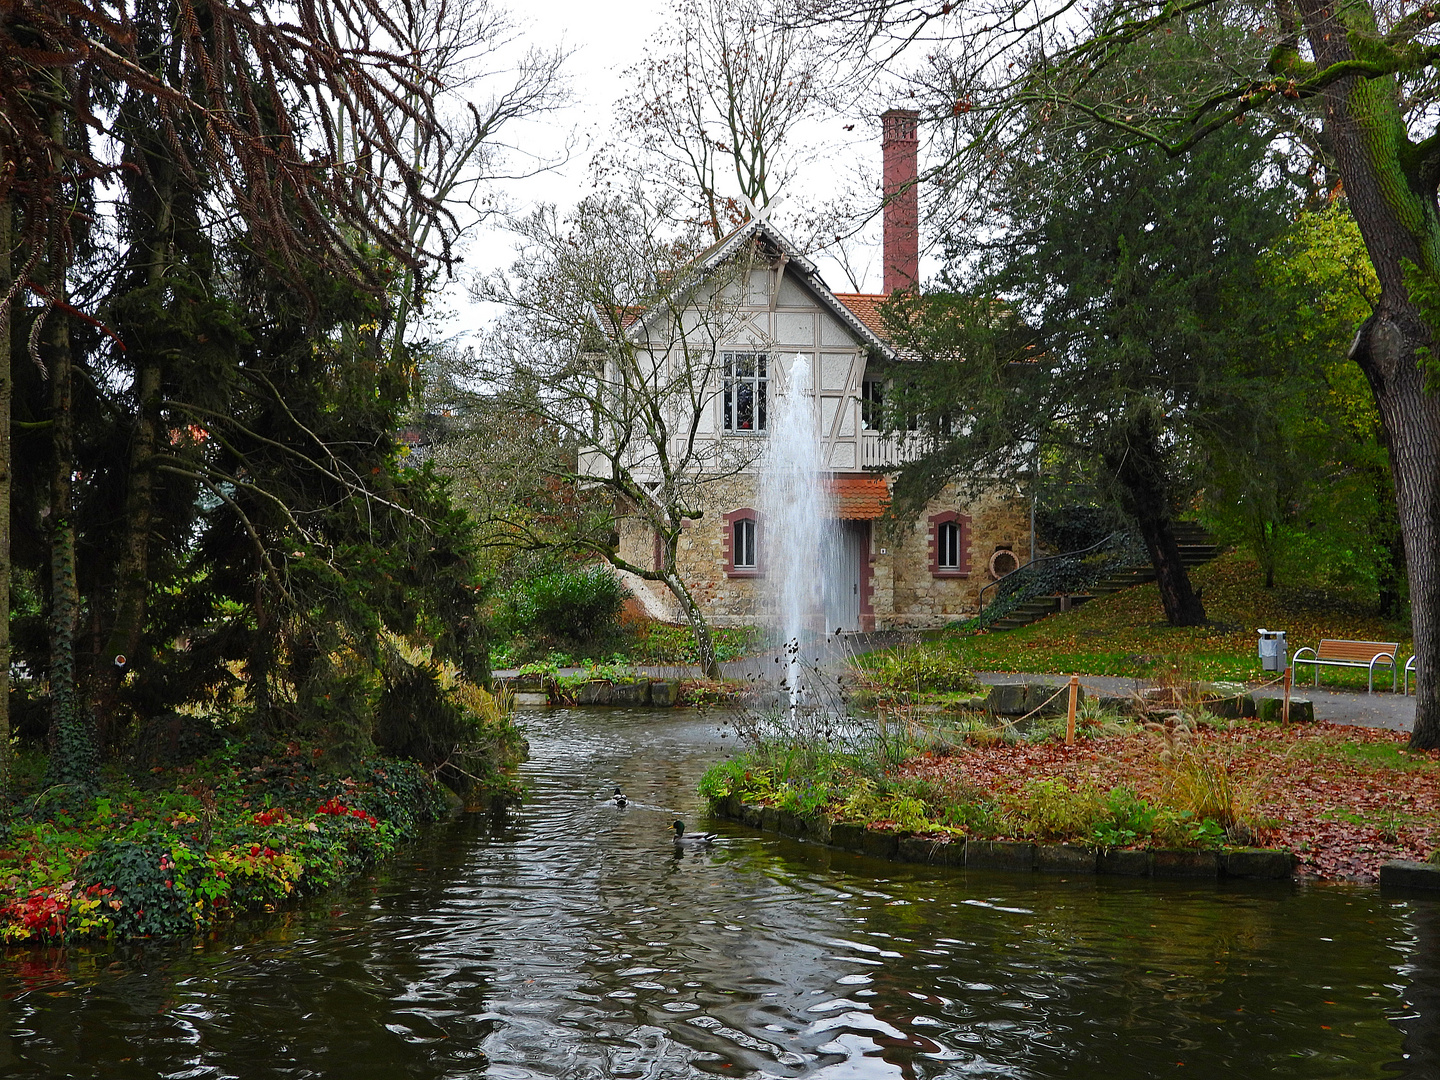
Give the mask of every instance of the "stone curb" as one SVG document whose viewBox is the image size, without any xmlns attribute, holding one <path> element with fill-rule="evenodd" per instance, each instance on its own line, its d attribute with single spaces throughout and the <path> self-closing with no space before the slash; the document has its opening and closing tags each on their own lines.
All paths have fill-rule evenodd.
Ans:
<svg viewBox="0 0 1440 1080">
<path fill-rule="evenodd" d="M 1429 863 L 1400 860 L 1383 863 L 1380 872 L 1380 884 L 1383 889 L 1395 888 L 1433 891 L 1440 890 L 1440 865 Z"/>
<path fill-rule="evenodd" d="M 674 707 L 679 697 L 679 681 L 667 679 L 617 683 L 601 679 L 582 683 L 574 688 L 574 700 L 576 705 L 630 707 L 647 706 L 665 708 Z M 509 687 L 518 693 L 546 692 L 553 703 L 557 695 L 555 682 L 547 677 L 527 677 L 508 680 Z"/>
<path fill-rule="evenodd" d="M 946 867 L 1180 879 L 1291 880 L 1295 865 L 1294 853 L 1284 849 L 1240 848 L 1219 850 L 1095 848 L 1080 845 L 936 838 L 869 829 L 857 824 L 837 822 L 742 802 L 732 795 L 711 804 L 712 813 L 750 827 L 891 861 Z M 1381 884 L 1440 890 L 1440 865 L 1392 862 L 1382 867 Z"/>
</svg>

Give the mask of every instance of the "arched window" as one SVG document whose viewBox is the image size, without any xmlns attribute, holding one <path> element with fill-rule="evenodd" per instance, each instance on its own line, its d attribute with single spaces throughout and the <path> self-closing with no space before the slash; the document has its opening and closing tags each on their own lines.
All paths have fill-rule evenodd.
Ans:
<svg viewBox="0 0 1440 1080">
<path fill-rule="evenodd" d="M 970 570 L 970 553 L 971 531 L 969 516 L 950 511 L 930 516 L 929 523 L 930 569 L 933 576 L 967 576 Z"/>
<path fill-rule="evenodd" d="M 762 530 L 760 517 L 756 511 L 750 508 L 742 508 L 726 515 L 724 521 L 724 533 L 722 548 L 726 564 L 726 573 L 732 577 L 758 576 L 763 573 Z"/>
</svg>

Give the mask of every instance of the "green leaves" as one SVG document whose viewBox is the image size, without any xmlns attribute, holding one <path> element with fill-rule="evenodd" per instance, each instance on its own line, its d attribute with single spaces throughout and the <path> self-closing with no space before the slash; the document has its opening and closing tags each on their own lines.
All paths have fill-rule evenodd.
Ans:
<svg viewBox="0 0 1440 1080">
<path fill-rule="evenodd" d="M 1431 273 L 1427 273 L 1410 260 L 1406 259 L 1401 262 L 1405 287 L 1412 301 L 1431 330 L 1432 341 L 1440 328 L 1440 281 Z M 1440 357 L 1433 346 L 1417 348 L 1417 359 L 1425 373 L 1424 390 L 1430 394 L 1440 393 Z"/>
<path fill-rule="evenodd" d="M 70 941 L 90 937 L 186 936 L 239 912 L 271 908 L 296 895 L 329 887 L 392 852 L 397 843 L 443 815 L 448 803 L 426 771 L 411 762 L 369 759 L 343 780 L 318 778 L 305 757 L 287 757 L 242 769 L 233 749 L 172 775 L 185 788 L 163 788 L 148 794 L 118 786 L 111 797 L 97 801 L 85 824 L 20 821 L 12 830 L 9 849 L 0 854 L 0 883 L 7 897 L 0 907 L 0 939 Z"/>
</svg>

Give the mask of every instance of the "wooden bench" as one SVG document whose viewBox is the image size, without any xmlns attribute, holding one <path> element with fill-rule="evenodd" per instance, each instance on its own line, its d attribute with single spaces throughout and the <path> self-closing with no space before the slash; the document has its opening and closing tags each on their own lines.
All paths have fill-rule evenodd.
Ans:
<svg viewBox="0 0 1440 1080">
<path fill-rule="evenodd" d="M 1416 692 L 1418 697 L 1418 671 L 1416 661 L 1416 655 L 1412 655 L 1405 665 L 1402 682 L 1404 696 L 1409 696 L 1409 678 L 1412 673 L 1416 674 L 1417 684 L 1417 688 Z"/>
<path fill-rule="evenodd" d="M 1307 647 L 1296 650 L 1291 663 L 1297 670 L 1300 663 L 1311 663 L 1315 669 L 1315 687 L 1319 685 L 1320 665 L 1346 667 L 1367 668 L 1369 672 L 1369 691 L 1373 694 L 1373 679 L 1376 666 L 1388 663 L 1392 670 L 1392 693 L 1398 686 L 1399 669 L 1395 660 L 1399 642 L 1380 642 L 1322 639 L 1317 650 Z"/>
</svg>

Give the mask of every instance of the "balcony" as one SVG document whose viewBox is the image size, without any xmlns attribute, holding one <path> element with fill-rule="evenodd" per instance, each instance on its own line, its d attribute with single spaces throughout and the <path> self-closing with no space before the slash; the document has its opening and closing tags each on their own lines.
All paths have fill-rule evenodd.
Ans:
<svg viewBox="0 0 1440 1080">
<path fill-rule="evenodd" d="M 919 435 L 914 434 L 893 434 L 885 435 L 872 431 L 861 431 L 861 466 L 866 469 L 898 467 L 920 456 L 921 450 Z"/>
</svg>

